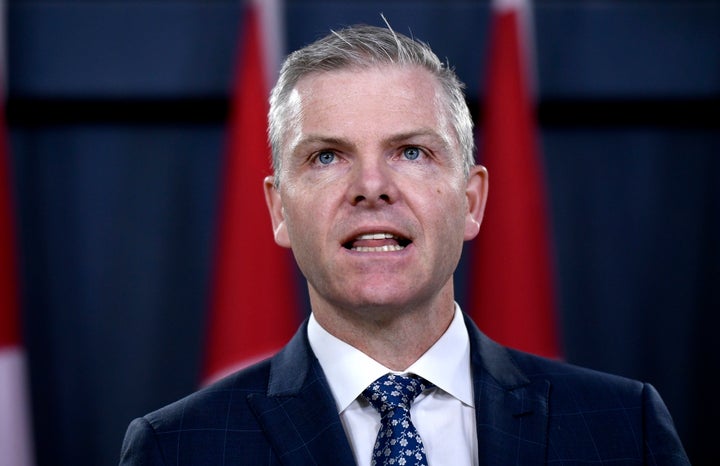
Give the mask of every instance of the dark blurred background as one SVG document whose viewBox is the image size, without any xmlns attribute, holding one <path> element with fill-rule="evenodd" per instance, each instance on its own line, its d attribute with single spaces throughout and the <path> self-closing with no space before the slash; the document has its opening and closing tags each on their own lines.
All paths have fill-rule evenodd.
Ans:
<svg viewBox="0 0 720 466">
<path fill-rule="evenodd" d="M 30 363 L 37 456 L 40 465 L 116 465 L 125 428 L 130 420 L 193 391 L 198 386 L 225 121 L 242 8 L 239 1 L 166 0 L 94 1 L 10 0 L 8 12 L 8 115 L 22 255 L 24 335 Z M 694 465 L 720 464 L 720 453 L 714 443 L 719 435 L 720 351 L 717 346 L 720 298 L 720 3 L 712 1 L 604 1 L 536 1 L 539 121 L 551 203 L 565 354 L 570 362 L 651 382 L 663 395 Z M 399 32 L 411 32 L 448 59 L 468 86 L 468 100 L 476 115 L 483 105 L 481 88 L 488 33 L 488 1 L 291 1 L 286 2 L 287 50 L 293 50 L 337 27 L 357 23 L 381 24 L 381 11 Z M 457 274 L 462 303 L 466 277 Z M 247 228 L 269 228 L 265 222 L 251 222 Z"/>
</svg>

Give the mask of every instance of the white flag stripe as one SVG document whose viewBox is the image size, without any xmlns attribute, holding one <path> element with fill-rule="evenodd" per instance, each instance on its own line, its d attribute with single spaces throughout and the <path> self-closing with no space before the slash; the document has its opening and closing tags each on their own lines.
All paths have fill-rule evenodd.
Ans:
<svg viewBox="0 0 720 466">
<path fill-rule="evenodd" d="M 259 16 L 259 22 L 260 26 L 263 51 L 263 56 L 265 60 L 265 70 L 268 87 L 268 91 L 277 78 L 283 57 L 285 37 L 284 12 L 284 2 L 277 0 L 254 0 L 254 5 Z"/>
<path fill-rule="evenodd" d="M 536 98 L 538 86 L 534 20 L 534 12 L 532 0 L 494 0 L 491 7 L 498 13 L 506 13 L 514 11 L 518 19 L 518 28 L 520 48 L 524 58 L 523 63 L 525 66 L 525 75 L 528 81 L 529 92 L 532 99 Z"/>
<path fill-rule="evenodd" d="M 9 347 L 0 349 L 0 466 L 31 466 L 34 461 L 31 438 L 31 425 L 28 407 L 29 403 L 28 391 L 25 382 L 27 378 L 24 353 L 18 348 Z"/>
</svg>

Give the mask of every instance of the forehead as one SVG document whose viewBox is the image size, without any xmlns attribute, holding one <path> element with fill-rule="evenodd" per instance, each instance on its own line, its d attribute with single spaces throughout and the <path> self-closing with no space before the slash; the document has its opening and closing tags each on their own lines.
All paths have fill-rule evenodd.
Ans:
<svg viewBox="0 0 720 466">
<path fill-rule="evenodd" d="M 320 71 L 307 74 L 296 83 L 295 90 L 304 95 L 312 93 L 324 93 L 333 94 L 335 90 L 359 89 L 371 89 L 380 90 L 392 87 L 394 91 L 405 92 L 429 92 L 434 93 L 439 87 L 437 79 L 427 70 L 417 65 L 404 65 L 384 64 L 386 65 L 349 67 L 331 71 Z"/>
<path fill-rule="evenodd" d="M 298 82 L 290 96 L 290 104 L 294 130 L 288 141 L 290 148 L 304 136 L 317 133 L 334 137 L 353 138 L 389 136 L 393 133 L 406 133 L 420 130 L 437 132 L 446 142 L 451 143 L 447 114 L 442 103 L 442 92 L 438 79 L 425 69 L 415 66 L 386 66 L 358 69 L 353 68 L 307 75 Z"/>
</svg>

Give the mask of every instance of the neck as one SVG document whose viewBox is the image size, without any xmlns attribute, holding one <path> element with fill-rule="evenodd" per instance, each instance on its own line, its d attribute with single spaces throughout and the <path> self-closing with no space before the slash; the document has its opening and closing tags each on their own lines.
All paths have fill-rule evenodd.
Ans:
<svg viewBox="0 0 720 466">
<path fill-rule="evenodd" d="M 416 361 L 442 336 L 451 323 L 454 313 L 454 302 L 452 288 L 448 291 L 441 293 L 432 302 L 422 306 L 412 306 L 405 309 L 383 307 L 379 306 L 348 310 L 331 306 L 324 302 L 311 290 L 310 295 L 313 312 L 318 323 L 331 334 L 356 348 L 390 369 L 396 371 L 403 371 Z"/>
</svg>

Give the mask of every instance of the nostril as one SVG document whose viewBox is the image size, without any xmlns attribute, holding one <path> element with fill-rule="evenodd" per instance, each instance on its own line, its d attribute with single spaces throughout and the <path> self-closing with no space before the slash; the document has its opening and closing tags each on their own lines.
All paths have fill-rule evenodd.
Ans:
<svg viewBox="0 0 720 466">
<path fill-rule="evenodd" d="M 357 205 L 367 200 L 368 199 L 366 196 L 362 195 L 358 195 L 354 197 L 353 202 L 354 205 Z M 386 194 L 380 194 L 377 199 L 378 201 L 382 201 L 384 203 L 390 204 L 391 202 L 390 196 Z"/>
</svg>

